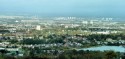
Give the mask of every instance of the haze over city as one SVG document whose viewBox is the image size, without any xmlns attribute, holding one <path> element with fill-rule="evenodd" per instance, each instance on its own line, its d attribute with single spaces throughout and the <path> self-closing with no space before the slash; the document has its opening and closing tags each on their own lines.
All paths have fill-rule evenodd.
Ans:
<svg viewBox="0 0 125 59">
<path fill-rule="evenodd" d="M 92 17 L 124 17 L 125 13 L 125 7 L 124 9 L 125 3 L 124 3 L 125 1 L 123 0 L 0 0 L 0 10 L 1 14 L 30 14 L 44 16 L 77 16 Z"/>
</svg>

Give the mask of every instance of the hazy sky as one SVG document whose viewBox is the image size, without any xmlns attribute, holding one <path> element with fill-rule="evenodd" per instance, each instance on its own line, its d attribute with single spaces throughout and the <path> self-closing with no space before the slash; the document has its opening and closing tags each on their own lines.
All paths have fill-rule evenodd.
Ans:
<svg viewBox="0 0 125 59">
<path fill-rule="evenodd" d="M 47 15 L 53 15 L 66 16 L 64 15 L 69 16 L 110 16 L 108 17 L 113 16 L 122 16 L 122 18 L 125 14 L 125 0 L 0 0 L 0 12 L 14 12 L 19 13 L 23 12 L 30 13 L 36 13 L 36 14 L 38 13 L 42 15 L 46 14 Z"/>
</svg>

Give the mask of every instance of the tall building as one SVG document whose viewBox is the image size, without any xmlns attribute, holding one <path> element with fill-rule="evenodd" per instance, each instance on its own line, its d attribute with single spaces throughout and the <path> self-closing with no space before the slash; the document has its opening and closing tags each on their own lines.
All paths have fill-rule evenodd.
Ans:
<svg viewBox="0 0 125 59">
<path fill-rule="evenodd" d="M 92 21 L 91 19 L 90 24 L 94 25 L 92 24 L 94 23 L 93 20 Z"/>
<path fill-rule="evenodd" d="M 88 24 L 88 21 L 82 21 L 82 24 Z"/>
<path fill-rule="evenodd" d="M 36 30 L 41 30 L 41 26 L 39 25 L 37 25 L 36 28 Z"/>
</svg>

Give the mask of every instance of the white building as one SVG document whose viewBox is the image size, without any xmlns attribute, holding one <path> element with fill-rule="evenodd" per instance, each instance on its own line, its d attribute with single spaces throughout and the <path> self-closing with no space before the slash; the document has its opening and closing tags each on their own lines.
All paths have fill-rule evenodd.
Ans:
<svg viewBox="0 0 125 59">
<path fill-rule="evenodd" d="M 39 20 L 21 20 L 21 22 L 27 23 L 31 22 L 29 23 L 35 22 L 39 22 Z"/>
<path fill-rule="evenodd" d="M 36 30 L 41 30 L 41 26 L 39 25 L 37 25 L 36 28 Z"/>
<path fill-rule="evenodd" d="M 82 21 L 82 24 L 88 24 L 88 21 Z"/>
</svg>

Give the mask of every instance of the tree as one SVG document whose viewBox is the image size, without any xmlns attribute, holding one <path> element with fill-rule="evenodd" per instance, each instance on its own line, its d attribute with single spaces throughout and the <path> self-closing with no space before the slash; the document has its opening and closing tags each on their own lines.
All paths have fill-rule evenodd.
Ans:
<svg viewBox="0 0 125 59">
<path fill-rule="evenodd" d="M 117 54 L 113 51 L 109 51 L 105 53 L 105 55 L 106 59 L 113 59 L 117 57 Z"/>
</svg>

